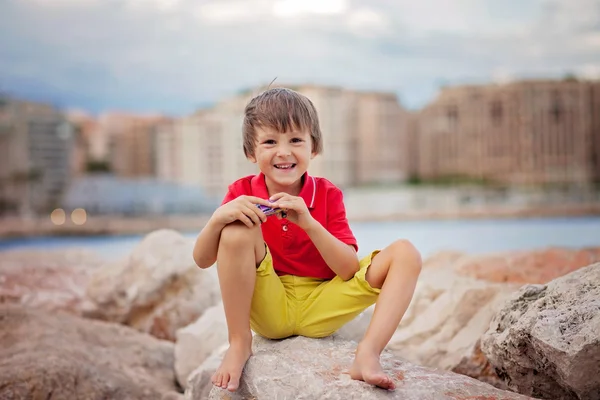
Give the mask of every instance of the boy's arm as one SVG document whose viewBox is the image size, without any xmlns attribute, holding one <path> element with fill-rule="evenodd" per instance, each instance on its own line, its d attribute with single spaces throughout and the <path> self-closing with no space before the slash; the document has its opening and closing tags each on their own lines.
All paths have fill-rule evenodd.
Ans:
<svg viewBox="0 0 600 400">
<path fill-rule="evenodd" d="M 212 217 L 204 227 L 197 237 L 193 251 L 193 258 L 196 264 L 202 269 L 208 268 L 216 262 L 220 236 L 222 230 L 224 226 L 215 221 Z"/>
<path fill-rule="evenodd" d="M 327 264 L 339 277 L 345 281 L 351 279 L 359 269 L 359 261 L 355 249 L 351 246 L 343 242 L 334 236 L 324 227 L 318 221 L 315 220 L 305 231 L 316 247 Z"/>
</svg>

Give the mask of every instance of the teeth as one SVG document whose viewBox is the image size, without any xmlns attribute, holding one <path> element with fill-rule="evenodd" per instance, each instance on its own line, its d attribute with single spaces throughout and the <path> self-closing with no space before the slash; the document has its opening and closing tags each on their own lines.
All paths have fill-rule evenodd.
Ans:
<svg viewBox="0 0 600 400">
<path fill-rule="evenodd" d="M 293 167 L 294 164 L 289 164 L 285 165 L 275 165 L 276 168 L 281 169 L 288 169 L 292 167 Z"/>
</svg>

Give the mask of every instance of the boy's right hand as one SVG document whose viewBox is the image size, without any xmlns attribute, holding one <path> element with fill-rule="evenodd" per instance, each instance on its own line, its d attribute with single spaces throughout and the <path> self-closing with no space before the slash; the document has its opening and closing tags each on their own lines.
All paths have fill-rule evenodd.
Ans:
<svg viewBox="0 0 600 400">
<path fill-rule="evenodd" d="M 259 225 L 267 220 L 267 217 L 255 204 L 261 204 L 269 207 L 271 203 L 267 200 L 252 196 L 243 195 L 219 207 L 213 214 L 212 218 L 219 224 L 224 226 L 238 220 L 240 221 L 250 228 Z"/>
</svg>

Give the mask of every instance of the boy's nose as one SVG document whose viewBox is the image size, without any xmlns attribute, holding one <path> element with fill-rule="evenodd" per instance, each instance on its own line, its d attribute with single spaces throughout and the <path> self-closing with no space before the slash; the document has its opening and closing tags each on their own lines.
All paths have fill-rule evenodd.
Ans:
<svg viewBox="0 0 600 400">
<path fill-rule="evenodd" d="M 285 146 L 280 146 L 277 150 L 277 155 L 280 156 L 287 156 L 291 155 L 291 152 L 289 148 Z"/>
</svg>

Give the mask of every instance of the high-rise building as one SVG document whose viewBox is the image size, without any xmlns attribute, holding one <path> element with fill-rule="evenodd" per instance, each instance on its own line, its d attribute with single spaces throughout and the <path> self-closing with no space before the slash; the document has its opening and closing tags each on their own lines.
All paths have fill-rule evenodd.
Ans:
<svg viewBox="0 0 600 400">
<path fill-rule="evenodd" d="M 0 211 L 25 215 L 39 214 L 48 212 L 59 203 L 70 181 L 73 172 L 72 161 L 75 140 L 73 128 L 62 113 L 49 105 L 22 101 L 9 98 L 0 98 Z"/>
<path fill-rule="evenodd" d="M 115 176 L 132 178 L 139 177 L 149 177 L 156 176 L 156 136 L 158 128 L 169 119 L 162 116 L 144 116 L 114 113 L 101 115 L 99 119 L 107 145 L 107 156 L 111 171 Z"/>
<path fill-rule="evenodd" d="M 408 168 L 407 155 L 410 151 L 408 145 L 409 114 L 400 106 L 394 94 L 373 92 L 359 92 L 336 87 L 309 85 L 293 85 L 289 87 L 307 96 L 313 103 L 318 112 L 323 139 L 324 152 L 311 162 L 310 173 L 317 176 L 324 176 L 341 187 L 349 187 L 364 184 L 398 182 L 406 179 Z M 220 197 L 224 194 L 228 184 L 243 176 L 257 173 L 259 168 L 244 157 L 242 141 L 242 127 L 244 108 L 251 98 L 261 92 L 262 88 L 244 92 L 219 102 L 213 107 L 177 121 L 157 136 L 157 154 L 159 178 L 200 185 L 210 194 Z"/>
<path fill-rule="evenodd" d="M 444 89 L 436 99 L 419 113 L 414 142 L 419 155 L 412 172 L 424 179 L 450 177 L 466 177 L 488 180 L 506 184 L 560 184 L 586 186 L 597 177 L 598 162 L 594 155 L 598 153 L 598 114 L 598 83 L 566 81 L 524 81 L 501 85 L 461 86 Z"/>
</svg>

